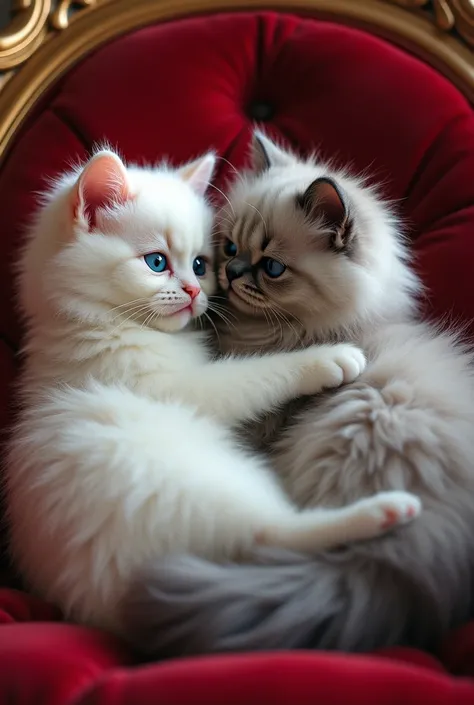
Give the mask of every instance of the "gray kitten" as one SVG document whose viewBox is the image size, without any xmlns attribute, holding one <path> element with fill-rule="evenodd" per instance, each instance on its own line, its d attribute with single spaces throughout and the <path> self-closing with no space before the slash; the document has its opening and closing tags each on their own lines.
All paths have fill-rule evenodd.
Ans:
<svg viewBox="0 0 474 705">
<path fill-rule="evenodd" d="M 229 192 L 230 205 L 221 219 L 222 246 L 218 280 L 226 296 L 226 316 L 233 324 L 219 331 L 222 353 L 292 349 L 318 342 L 341 340 L 354 342 L 365 350 L 370 364 L 357 381 L 330 394 L 292 405 L 246 430 L 258 447 L 267 449 L 289 495 L 301 506 L 341 506 L 382 490 L 408 490 L 420 495 L 425 509 L 417 521 L 381 538 L 349 546 L 335 552 L 308 557 L 275 550 L 256 553 L 252 562 L 219 565 L 186 555 L 162 559 L 139 576 L 123 608 L 132 638 L 144 650 L 159 655 L 245 650 L 311 648 L 362 651 L 399 643 L 433 649 L 444 632 L 470 618 L 474 594 L 474 386 L 471 354 L 452 336 L 416 320 L 415 298 L 421 286 L 409 267 L 398 223 L 376 192 L 357 180 L 310 159 L 304 162 L 257 133 L 253 145 L 253 171 L 243 175 Z"/>
</svg>

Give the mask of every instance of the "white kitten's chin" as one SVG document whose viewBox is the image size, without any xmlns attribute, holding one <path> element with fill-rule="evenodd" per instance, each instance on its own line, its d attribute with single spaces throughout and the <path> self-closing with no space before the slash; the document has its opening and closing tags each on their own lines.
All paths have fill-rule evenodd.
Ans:
<svg viewBox="0 0 474 705">
<path fill-rule="evenodd" d="M 182 310 L 183 311 L 161 318 L 155 323 L 155 327 L 160 331 L 169 333 L 178 332 L 186 327 L 192 319 L 192 315 L 189 309 Z"/>
<path fill-rule="evenodd" d="M 180 310 L 163 315 L 157 319 L 154 325 L 159 330 L 165 332 L 178 332 L 186 327 L 191 321 L 191 320 L 199 318 L 206 310 L 206 305 L 197 304 L 184 307 Z"/>
</svg>

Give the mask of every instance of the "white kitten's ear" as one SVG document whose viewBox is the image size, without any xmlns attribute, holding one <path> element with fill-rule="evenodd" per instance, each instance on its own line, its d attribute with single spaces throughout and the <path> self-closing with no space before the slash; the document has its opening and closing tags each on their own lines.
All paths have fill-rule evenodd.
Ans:
<svg viewBox="0 0 474 705">
<path fill-rule="evenodd" d="M 208 154 L 182 167 L 178 172 L 182 179 L 188 183 L 197 194 L 203 196 L 207 189 L 211 181 L 215 166 L 216 158 L 213 153 L 208 153 Z"/>
<path fill-rule="evenodd" d="M 111 151 L 103 150 L 94 155 L 86 165 L 73 188 L 71 192 L 71 205 L 74 220 L 88 223 L 89 230 L 95 225 L 97 211 L 101 208 L 105 208 L 124 203 L 132 198 L 129 186 L 126 168 L 118 156 Z"/>
<path fill-rule="evenodd" d="M 263 172 L 272 167 L 277 167 L 288 166 L 294 163 L 294 156 L 287 152 L 278 146 L 261 132 L 256 130 L 253 134 L 251 149 L 252 168 L 258 174 Z"/>
<path fill-rule="evenodd" d="M 331 244 L 337 249 L 342 250 L 347 244 L 351 229 L 346 202 L 346 197 L 339 185 L 332 179 L 328 177 L 322 177 L 314 180 L 302 195 L 297 196 L 297 204 L 305 213 L 308 218 L 314 220 L 323 220 L 324 226 L 330 229 L 333 234 Z"/>
</svg>

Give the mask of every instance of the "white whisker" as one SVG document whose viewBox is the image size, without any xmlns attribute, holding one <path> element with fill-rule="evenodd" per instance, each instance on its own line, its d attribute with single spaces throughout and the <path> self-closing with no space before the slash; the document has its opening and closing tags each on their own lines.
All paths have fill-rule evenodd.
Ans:
<svg viewBox="0 0 474 705">
<path fill-rule="evenodd" d="M 266 222 L 261 212 L 257 207 L 250 203 L 246 202 L 245 202 L 248 206 L 254 209 L 259 215 L 263 223 L 266 236 L 268 237 L 268 231 Z"/>
<path fill-rule="evenodd" d="M 235 212 L 231 203 L 229 199 L 224 192 L 214 185 L 215 184 L 210 183 L 209 185 L 222 195 L 222 197 L 226 200 L 230 207 L 232 211 L 234 217 L 235 219 Z"/>
<path fill-rule="evenodd" d="M 233 318 L 237 320 L 237 316 L 231 311 L 226 307 L 213 301 L 212 301 L 210 302 L 209 303 L 209 307 L 213 306 L 213 310 L 218 310 L 222 311 L 226 314 L 233 317 Z"/>
<path fill-rule="evenodd" d="M 276 304 L 273 305 L 278 307 L 273 309 L 273 311 L 276 315 L 280 316 L 284 323 L 286 325 L 292 330 L 298 343 L 302 344 L 302 340 L 301 336 L 296 327 L 291 321 L 289 317 L 282 312 L 284 311 L 290 315 L 290 312 Z M 296 317 L 296 322 L 303 325 L 301 321 Z"/>
<path fill-rule="evenodd" d="M 115 320 L 121 317 L 126 314 L 134 313 L 138 313 L 140 310 L 149 308 L 148 307 L 148 301 L 146 301 L 146 302 L 133 305 L 128 308 L 121 311 L 114 316 L 111 320 Z"/>
<path fill-rule="evenodd" d="M 203 314 L 208 320 L 214 329 L 218 343 L 219 346 L 220 344 L 220 340 L 218 331 L 216 326 L 212 320 L 212 318 L 206 313 L 208 312 L 204 312 Z"/>
<path fill-rule="evenodd" d="M 114 327 L 111 332 L 112 335 L 124 325 L 129 321 L 133 319 L 140 314 L 146 312 L 149 308 L 148 304 L 144 304 L 142 308 L 139 308 L 130 312 L 131 313 L 127 316 Z M 120 317 L 116 316 L 113 320 L 117 320 L 115 319 Z"/>
<path fill-rule="evenodd" d="M 148 301 L 148 297 L 142 297 L 129 301 L 114 307 L 109 310 L 110 314 L 111 313 L 116 310 L 126 307 L 130 306 L 133 304 Z"/>
<path fill-rule="evenodd" d="M 152 321 L 156 313 L 156 311 L 151 311 L 142 322 L 141 329 L 142 329 L 148 325 L 149 324 L 147 323 Z"/>
<path fill-rule="evenodd" d="M 229 165 L 233 170 L 237 176 L 239 176 L 243 181 L 242 176 L 235 166 L 227 159 L 225 157 L 219 156 L 217 158 L 223 161 Z"/>
<path fill-rule="evenodd" d="M 216 309 L 211 305 L 208 305 L 208 310 L 216 314 L 229 328 L 233 328 L 236 329 L 236 327 L 225 314 L 221 311 Z"/>
</svg>

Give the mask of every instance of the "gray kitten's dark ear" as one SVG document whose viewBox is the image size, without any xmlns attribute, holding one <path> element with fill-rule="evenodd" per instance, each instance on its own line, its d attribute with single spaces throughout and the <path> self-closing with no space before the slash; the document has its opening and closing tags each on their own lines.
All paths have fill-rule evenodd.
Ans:
<svg viewBox="0 0 474 705">
<path fill-rule="evenodd" d="M 331 246 L 338 250 L 344 250 L 350 240 L 352 229 L 349 217 L 346 196 L 338 184 L 332 179 L 328 177 L 322 177 L 313 181 L 303 194 L 297 195 L 297 205 L 303 210 L 307 217 L 313 220 L 322 220 L 324 224 L 332 233 Z"/>
<path fill-rule="evenodd" d="M 288 166 L 295 162 L 292 155 L 278 146 L 261 132 L 257 130 L 253 134 L 251 149 L 251 157 L 253 170 L 258 174 L 262 173 L 271 167 L 282 166 Z"/>
</svg>

